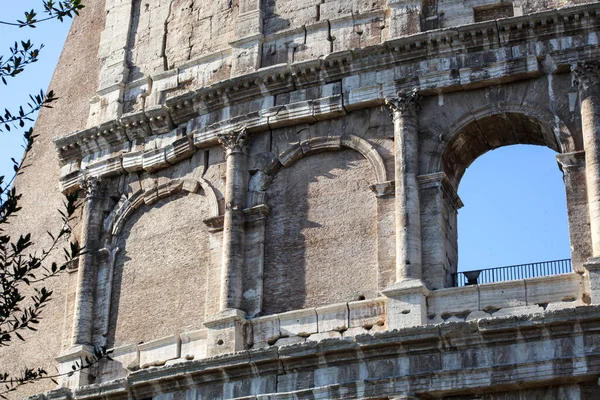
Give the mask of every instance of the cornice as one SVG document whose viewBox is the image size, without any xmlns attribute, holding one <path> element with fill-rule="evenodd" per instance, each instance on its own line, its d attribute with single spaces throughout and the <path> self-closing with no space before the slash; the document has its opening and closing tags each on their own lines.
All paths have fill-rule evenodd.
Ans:
<svg viewBox="0 0 600 400">
<path fill-rule="evenodd" d="M 386 41 L 379 45 L 332 53 L 323 58 L 289 64 L 280 64 L 226 80 L 166 100 L 164 104 L 126 115 L 98 126 L 61 136 L 54 140 L 61 164 L 70 166 L 60 172 L 63 190 L 75 189 L 82 176 L 97 174 L 105 176 L 127 173 L 128 169 L 123 167 L 123 155 L 138 151 L 137 146 L 149 137 L 163 135 L 192 120 L 227 108 L 262 100 L 259 110 L 211 124 L 196 126 L 185 133 L 196 147 L 207 147 L 217 144 L 217 135 L 229 129 L 238 129 L 245 125 L 250 133 L 263 131 L 275 127 L 337 117 L 353 110 L 383 104 L 386 97 L 394 96 L 400 90 L 418 89 L 420 94 L 425 95 L 462 90 L 503 82 L 520 80 L 542 75 L 539 59 L 549 54 L 560 65 L 556 72 L 568 72 L 575 54 L 579 61 L 598 59 L 600 47 L 571 43 L 572 48 L 565 46 L 553 48 L 541 46 L 542 40 L 558 40 L 571 32 L 579 34 L 586 31 L 596 32 L 600 24 L 597 15 L 600 4 L 588 4 L 524 16 L 484 22 L 453 28 L 430 31 Z M 354 88 L 336 98 L 315 99 L 283 106 L 275 106 L 272 100 L 276 95 L 309 87 L 339 82 L 361 74 L 391 70 L 390 84 Z M 489 49 L 501 54 L 496 60 L 486 61 L 484 54 Z M 114 154 L 95 162 L 95 154 Z M 90 171 L 95 163 L 101 163 L 96 171 Z M 467 62 L 467 54 L 474 59 L 472 63 Z M 86 164 L 87 170 L 83 170 L 82 161 Z M 83 160 L 92 160 L 91 165 Z M 144 169 L 141 165 L 133 169 Z"/>
<path fill-rule="evenodd" d="M 440 354 L 446 354 L 447 359 L 454 359 L 459 353 L 482 351 L 490 354 L 527 343 L 530 348 L 547 348 L 552 340 L 555 347 L 563 340 L 573 342 L 597 340 L 600 333 L 600 308 L 596 306 L 584 306 L 571 309 L 547 312 L 542 315 L 511 316 L 424 326 L 357 336 L 353 339 L 330 339 L 287 346 L 245 351 L 201 360 L 185 361 L 166 366 L 139 370 L 122 379 L 100 384 L 81 387 L 72 391 L 62 388 L 37 397 L 36 400 L 48 400 L 58 398 L 71 398 L 79 400 L 142 398 L 149 398 L 160 394 L 214 385 L 218 389 L 228 382 L 285 375 L 287 371 L 310 374 L 316 371 L 353 365 L 368 365 L 386 360 L 406 360 L 407 364 L 416 357 L 422 359 L 438 359 Z M 575 351 L 568 357 L 558 360 L 541 351 L 526 359 L 515 359 L 507 364 L 493 357 L 483 358 L 470 367 L 469 378 L 460 389 L 477 389 L 489 387 L 489 372 L 502 367 L 510 368 L 512 383 L 518 376 L 523 386 L 559 379 L 576 381 L 582 377 L 600 375 L 600 354 L 594 346 L 580 347 L 574 346 Z M 397 389 L 396 385 L 410 385 L 414 392 L 422 392 L 451 394 L 443 383 L 464 377 L 463 365 L 446 364 L 441 362 L 423 363 L 410 371 L 398 370 L 392 375 L 384 368 L 380 377 L 377 372 L 334 384 L 359 384 L 365 380 L 390 379 L 394 383 L 381 385 L 382 392 L 370 393 L 384 396 Z M 555 365 L 564 361 L 569 365 L 568 374 Z M 301 390 L 323 390 L 323 384 Z M 253 393 L 277 396 L 284 393 Z M 440 379 L 431 380 L 432 373 Z"/>
</svg>

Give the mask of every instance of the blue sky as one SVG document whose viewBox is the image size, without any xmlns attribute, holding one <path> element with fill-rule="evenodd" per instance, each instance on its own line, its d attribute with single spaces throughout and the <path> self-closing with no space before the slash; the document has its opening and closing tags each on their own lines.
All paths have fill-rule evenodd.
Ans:
<svg viewBox="0 0 600 400">
<path fill-rule="evenodd" d="M 518 145 L 499 149 L 488 153 L 477 159 L 464 175 L 458 192 L 466 206 L 459 211 L 459 270 L 477 269 L 570 257 L 565 195 L 562 174 L 558 168 L 553 151 L 543 147 Z M 4 55 L 15 39 L 30 39 L 36 44 L 44 42 L 45 46 L 40 55 L 40 62 L 31 66 L 19 77 L 9 82 L 9 86 L 2 88 L 0 94 L 0 111 L 5 108 L 14 109 L 14 105 L 26 102 L 29 94 L 47 88 L 69 28 L 70 21 L 61 24 L 53 22 L 41 24 L 35 29 L 0 27 L 0 47 Z M 16 133 L 0 133 L 0 175 L 11 173 L 10 157 L 20 158 L 22 154 L 21 139 Z M 24 9 L 38 6 L 38 2 L 27 0 L 20 2 L 9 2 L 3 6 L 2 20 L 20 18 Z"/>
</svg>

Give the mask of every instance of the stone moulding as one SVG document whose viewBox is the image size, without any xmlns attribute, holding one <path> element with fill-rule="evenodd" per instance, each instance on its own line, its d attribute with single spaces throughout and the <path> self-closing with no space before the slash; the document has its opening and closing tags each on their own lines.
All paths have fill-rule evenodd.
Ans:
<svg viewBox="0 0 600 400">
<path fill-rule="evenodd" d="M 556 67 L 554 73 L 568 72 L 575 53 L 580 61 L 597 58 L 600 54 L 596 47 L 573 41 L 558 46 L 558 39 L 552 39 L 552 34 L 569 35 L 596 34 L 598 23 L 597 14 L 600 4 L 587 4 L 524 16 L 426 32 L 387 41 L 379 45 L 332 53 L 323 58 L 290 64 L 277 65 L 226 80 L 167 100 L 164 105 L 155 106 L 143 111 L 126 115 L 117 120 L 57 138 L 54 142 L 62 165 L 61 180 L 63 190 L 78 189 L 77 183 L 81 176 L 90 175 L 104 176 L 122 174 L 128 172 L 122 167 L 124 155 L 133 151 L 132 144 L 168 132 L 177 126 L 198 117 L 259 99 L 267 100 L 278 94 L 337 81 L 343 82 L 343 94 L 321 99 L 311 99 L 284 107 L 286 112 L 281 114 L 281 106 L 266 107 L 263 101 L 256 111 L 214 124 L 201 125 L 186 133 L 196 147 L 213 146 L 220 129 L 246 125 L 250 133 L 268 130 L 274 126 L 288 126 L 311 120 L 334 118 L 351 110 L 383 104 L 385 98 L 393 95 L 399 90 L 410 90 L 417 88 L 422 95 L 469 89 L 500 82 L 519 80 L 542 75 L 539 59 L 551 55 Z M 360 80 L 361 74 L 376 73 L 391 77 L 383 83 L 352 85 L 353 80 Z M 494 61 L 479 62 L 480 57 L 457 57 L 462 54 L 484 52 L 491 49 L 501 55 Z M 97 154 L 109 154 L 95 164 L 82 165 L 83 160 Z M 174 162 L 189 156 L 191 150 L 187 149 Z M 168 160 L 156 168 L 164 168 L 169 165 Z"/>
<path fill-rule="evenodd" d="M 177 193 L 182 190 L 191 193 L 196 193 L 201 187 L 209 203 L 210 217 L 204 222 L 212 228 L 211 220 L 220 218 L 221 212 L 219 202 L 216 194 L 210 183 L 201 178 L 196 181 L 192 180 L 181 180 L 177 179 L 171 180 L 160 186 L 149 190 L 144 190 L 140 189 L 128 197 L 123 195 L 104 223 L 105 231 L 110 232 L 114 241 L 118 237 L 125 222 L 133 212 L 143 204 L 151 205 L 157 200 Z"/>
<path fill-rule="evenodd" d="M 343 339 L 330 339 L 302 344 L 239 352 L 235 354 L 175 364 L 133 372 L 126 378 L 105 383 L 81 387 L 74 390 L 60 389 L 36 396 L 36 400 L 44 400 L 72 398 L 79 400 L 141 398 L 149 398 L 160 394 L 172 396 L 175 392 L 197 398 L 218 394 L 225 398 L 245 398 L 294 399 L 300 396 L 324 398 L 372 398 L 406 392 L 443 396 L 457 394 L 461 391 L 488 388 L 491 381 L 500 388 L 510 388 L 517 381 L 520 388 L 534 387 L 552 382 L 575 382 L 586 377 L 600 375 L 600 351 L 596 345 L 581 346 L 577 343 L 597 343 L 600 338 L 600 306 L 589 306 L 557 311 L 534 316 L 502 317 L 466 322 L 453 322 L 356 336 L 353 340 Z M 563 358 L 558 358 L 546 348 L 562 347 Z M 301 385 L 298 376 L 304 377 Z M 456 382 L 450 387 L 447 382 Z"/>
</svg>

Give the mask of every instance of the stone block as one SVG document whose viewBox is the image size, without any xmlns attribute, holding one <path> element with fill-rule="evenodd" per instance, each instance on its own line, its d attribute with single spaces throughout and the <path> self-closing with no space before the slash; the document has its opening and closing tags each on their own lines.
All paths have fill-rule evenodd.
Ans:
<svg viewBox="0 0 600 400">
<path fill-rule="evenodd" d="M 275 344 L 275 346 L 281 347 L 283 346 L 287 346 L 306 342 L 306 338 L 305 337 L 295 336 L 292 336 L 288 337 L 282 337 L 277 340 Z"/>
<path fill-rule="evenodd" d="M 528 306 L 523 306 L 511 307 L 503 308 L 494 313 L 493 312 L 493 317 L 516 316 L 525 315 L 540 314 L 544 312 L 544 310 L 542 307 L 535 305 Z"/>
<path fill-rule="evenodd" d="M 85 346 L 77 345 L 72 347 L 56 358 L 58 365 L 58 371 L 60 376 L 59 385 L 63 387 L 74 388 L 85 385 L 90 384 L 90 369 L 78 369 L 74 372 L 72 368 L 77 364 L 82 365 L 86 357 L 90 358 L 93 357 L 94 351 L 90 346 Z"/>
<path fill-rule="evenodd" d="M 272 345 L 276 343 L 280 336 L 280 332 L 279 317 L 276 315 L 267 316 L 258 318 L 251 320 L 252 330 L 252 340 L 253 348 L 260 348 Z"/>
<path fill-rule="evenodd" d="M 316 310 L 318 321 L 318 333 L 324 333 L 334 331 L 340 333 L 348 329 L 349 325 L 349 312 L 347 303 L 341 303 L 317 308 Z"/>
<path fill-rule="evenodd" d="M 139 370 L 139 352 L 136 345 L 127 345 L 113 349 L 110 356 L 113 360 L 104 360 L 99 364 L 99 373 L 103 382 L 123 378 L 131 371 Z"/>
<path fill-rule="evenodd" d="M 508 307 L 512 307 L 523 306 L 527 304 L 526 297 L 526 290 L 524 280 L 520 280 L 518 281 L 511 281 L 479 285 L 479 306 L 481 311 L 492 311 Z"/>
<path fill-rule="evenodd" d="M 389 330 L 418 326 L 427 324 L 427 307 L 426 300 L 429 292 L 422 281 L 414 279 L 397 282 L 386 289 L 382 292 L 388 298 L 387 305 L 387 321 Z"/>
<path fill-rule="evenodd" d="M 123 154 L 123 159 L 122 163 L 123 167 L 126 171 L 130 173 L 144 170 L 143 169 L 143 151 L 133 151 Z"/>
<path fill-rule="evenodd" d="M 245 314 L 240 310 L 231 309 L 220 313 L 209 318 L 204 324 L 208 329 L 207 340 L 207 356 L 210 357 L 233 353 L 239 351 L 244 350 L 246 346 L 244 332 L 246 323 Z"/>
<path fill-rule="evenodd" d="M 449 314 L 458 314 L 466 312 L 475 311 L 479 309 L 479 296 L 478 287 L 474 285 L 457 288 L 452 288 L 432 291 L 428 299 L 428 313 L 443 316 Z"/>
<path fill-rule="evenodd" d="M 139 360 L 141 368 L 146 368 L 154 366 L 163 366 L 167 361 L 179 358 L 181 353 L 181 339 L 179 335 L 173 335 L 138 345 L 139 355 Z"/>
<path fill-rule="evenodd" d="M 207 330 L 205 329 L 182 333 L 180 336 L 181 338 L 181 358 L 187 360 L 196 360 L 206 358 L 207 354 Z"/>
<path fill-rule="evenodd" d="M 321 332 L 312 334 L 308 337 L 306 338 L 306 342 L 318 342 L 322 340 L 329 339 L 339 339 L 343 337 L 342 333 L 337 331 L 329 331 L 327 332 Z"/>
<path fill-rule="evenodd" d="M 142 157 L 143 169 L 148 172 L 153 172 L 165 168 L 170 165 L 166 158 L 165 149 L 160 148 L 146 151 L 145 151 Z"/>
<path fill-rule="evenodd" d="M 386 323 L 386 305 L 387 301 L 385 297 L 371 299 L 351 302 L 348 303 L 349 317 L 349 328 L 371 329 L 374 327 L 383 327 Z"/>
<path fill-rule="evenodd" d="M 491 316 L 490 314 L 483 311 L 479 311 L 477 310 L 472 312 L 467 316 L 466 321 L 478 320 L 488 318 L 492 317 Z"/>
<path fill-rule="evenodd" d="M 279 314 L 280 328 L 281 336 L 284 337 L 298 336 L 303 337 L 307 337 L 312 334 L 318 332 L 317 314 L 315 309 L 303 309 Z"/>
<path fill-rule="evenodd" d="M 581 275 L 575 273 L 565 274 L 534 278 L 525 279 L 527 290 L 527 304 L 544 304 L 560 302 L 567 298 L 580 298 L 583 281 Z"/>
</svg>

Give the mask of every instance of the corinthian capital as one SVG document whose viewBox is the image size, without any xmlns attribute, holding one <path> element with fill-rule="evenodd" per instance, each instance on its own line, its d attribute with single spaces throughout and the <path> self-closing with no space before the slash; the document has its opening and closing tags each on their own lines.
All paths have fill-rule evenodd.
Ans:
<svg viewBox="0 0 600 400">
<path fill-rule="evenodd" d="M 387 106 L 391 108 L 394 113 L 399 113 L 403 114 L 408 113 L 415 115 L 420 107 L 420 101 L 421 97 L 418 93 L 416 88 L 408 92 L 400 91 L 397 93 L 397 97 L 391 98 L 387 98 L 385 101 Z"/>
<path fill-rule="evenodd" d="M 574 77 L 574 82 L 578 85 L 580 90 L 587 90 L 592 86 L 596 84 L 600 83 L 600 62 L 596 61 L 590 61 L 586 62 L 581 62 L 576 65 L 572 70 Z"/>
<path fill-rule="evenodd" d="M 218 139 L 228 154 L 234 152 L 242 152 L 246 146 L 248 139 L 247 130 L 245 126 L 238 130 L 233 130 L 227 133 L 218 134 Z"/>
<path fill-rule="evenodd" d="M 95 177 L 85 177 L 80 183 L 81 188 L 85 191 L 87 199 L 88 198 L 98 197 L 99 195 L 101 183 L 101 178 Z"/>
</svg>

